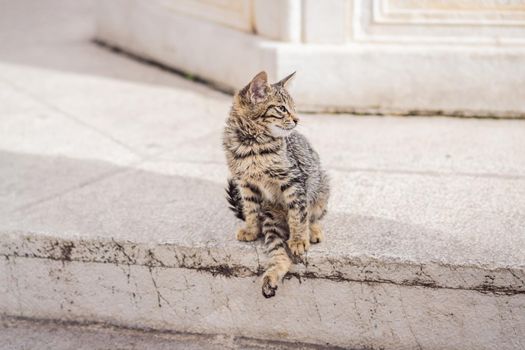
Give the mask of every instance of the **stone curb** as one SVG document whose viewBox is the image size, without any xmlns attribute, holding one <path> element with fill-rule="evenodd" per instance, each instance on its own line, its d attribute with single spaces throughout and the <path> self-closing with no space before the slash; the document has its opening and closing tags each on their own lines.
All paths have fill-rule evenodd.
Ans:
<svg viewBox="0 0 525 350">
<path fill-rule="evenodd" d="M 241 243 L 230 246 L 215 244 L 198 245 L 193 247 L 166 243 L 155 244 L 141 242 L 119 241 L 105 238 L 68 240 L 47 235 L 29 234 L 22 232 L 1 233 L 0 255 L 7 257 L 23 257 L 67 261 L 88 262 L 172 268 L 184 268 L 227 277 L 245 277 L 260 276 L 264 272 L 265 260 L 263 246 L 259 243 Z M 301 263 L 294 265 L 288 277 L 331 280 L 338 281 L 377 283 L 388 283 L 397 285 L 466 290 L 506 295 L 525 294 L 525 269 L 519 267 L 497 268 L 469 265 L 454 265 L 443 262 L 422 262 L 402 261 L 388 257 L 326 256 L 316 251 L 311 251 Z"/>
</svg>

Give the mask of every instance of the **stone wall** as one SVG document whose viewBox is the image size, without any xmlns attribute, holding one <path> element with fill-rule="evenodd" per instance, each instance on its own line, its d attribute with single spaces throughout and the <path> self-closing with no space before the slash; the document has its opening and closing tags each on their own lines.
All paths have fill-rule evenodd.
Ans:
<svg viewBox="0 0 525 350">
<path fill-rule="evenodd" d="M 229 90 L 240 88 L 257 72 L 265 69 L 274 80 L 296 70 L 298 74 L 294 91 L 299 107 L 304 110 L 388 114 L 431 114 L 518 117 L 525 117 L 525 70 L 519 68 L 525 66 L 525 0 L 506 1 L 498 0 L 482 1 L 322 0 L 114 0 L 99 1 L 98 22 L 98 40 L 215 83 Z"/>
</svg>

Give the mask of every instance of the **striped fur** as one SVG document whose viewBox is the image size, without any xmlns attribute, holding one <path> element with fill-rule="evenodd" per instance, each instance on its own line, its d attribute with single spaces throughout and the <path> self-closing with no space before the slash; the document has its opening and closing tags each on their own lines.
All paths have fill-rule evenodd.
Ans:
<svg viewBox="0 0 525 350">
<path fill-rule="evenodd" d="M 243 211 L 242 200 L 239 189 L 238 189 L 237 185 L 234 180 L 230 178 L 228 181 L 228 186 L 226 189 L 227 198 L 229 205 L 230 203 L 230 208 L 234 213 L 236 217 L 244 221 L 245 217 Z"/>
<path fill-rule="evenodd" d="M 261 72 L 244 88 L 235 95 L 229 118 L 224 131 L 223 144 L 231 176 L 228 182 L 227 197 L 231 208 L 237 216 L 245 221 L 245 226 L 237 231 L 237 239 L 244 241 L 252 241 L 264 236 L 266 250 L 270 257 L 267 269 L 263 277 L 262 293 L 266 297 L 274 297 L 277 286 L 289 269 L 292 263 L 291 256 L 300 256 L 309 249 L 310 243 L 319 243 L 324 237 L 318 222 L 325 214 L 329 193 L 328 177 L 321 167 L 318 155 L 313 149 L 304 136 L 293 130 L 298 122 L 294 102 L 285 87 L 293 74 L 275 84 L 269 85 L 265 71 Z"/>
</svg>

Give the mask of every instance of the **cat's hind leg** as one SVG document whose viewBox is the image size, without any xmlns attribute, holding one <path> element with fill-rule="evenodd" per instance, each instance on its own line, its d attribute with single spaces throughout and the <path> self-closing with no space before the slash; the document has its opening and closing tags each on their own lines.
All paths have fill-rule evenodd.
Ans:
<svg viewBox="0 0 525 350">
<path fill-rule="evenodd" d="M 252 241 L 257 240 L 260 234 L 259 219 L 259 214 L 261 210 L 262 196 L 260 189 L 256 185 L 246 181 L 239 181 L 239 190 L 242 201 L 243 208 L 242 211 L 244 215 L 245 227 L 238 229 L 236 236 L 239 241 Z"/>
<path fill-rule="evenodd" d="M 309 209 L 310 213 L 310 242 L 315 244 L 324 241 L 325 237 L 321 227 L 318 221 L 323 218 L 326 213 L 326 208 L 327 200 L 326 196 L 322 196 L 322 197 L 312 204 Z"/>
<path fill-rule="evenodd" d="M 325 237 L 321 227 L 318 222 L 316 222 L 310 224 L 310 242 L 315 244 L 324 241 Z"/>
<path fill-rule="evenodd" d="M 265 238 L 265 247 L 266 251 L 269 256 L 269 260 L 267 268 L 263 276 L 262 289 L 262 293 L 264 297 L 269 298 L 274 296 L 280 282 L 288 271 L 292 263 L 287 250 L 288 249 L 286 241 L 288 237 L 288 227 L 285 214 L 277 211 L 265 211 L 263 219 L 262 232 Z"/>
</svg>

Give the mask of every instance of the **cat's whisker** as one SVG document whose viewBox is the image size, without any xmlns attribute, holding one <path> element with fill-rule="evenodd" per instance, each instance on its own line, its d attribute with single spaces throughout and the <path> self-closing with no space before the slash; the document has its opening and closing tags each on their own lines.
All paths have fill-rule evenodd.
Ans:
<svg viewBox="0 0 525 350">
<path fill-rule="evenodd" d="M 311 127 L 306 124 L 298 123 L 295 128 L 297 130 L 311 130 Z"/>
</svg>

